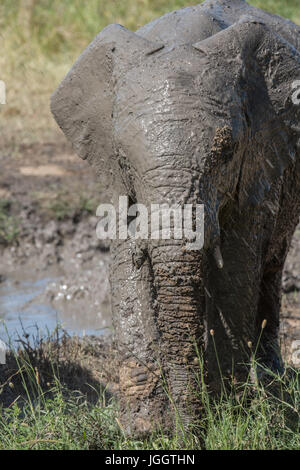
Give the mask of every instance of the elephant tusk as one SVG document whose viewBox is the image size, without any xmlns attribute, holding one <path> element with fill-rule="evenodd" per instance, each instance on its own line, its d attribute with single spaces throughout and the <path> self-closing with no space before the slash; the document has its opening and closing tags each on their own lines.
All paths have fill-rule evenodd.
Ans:
<svg viewBox="0 0 300 470">
<path fill-rule="evenodd" d="M 223 268 L 224 264 L 221 252 L 220 247 L 221 246 L 217 245 L 214 250 L 213 254 L 218 268 L 221 269 Z"/>
</svg>

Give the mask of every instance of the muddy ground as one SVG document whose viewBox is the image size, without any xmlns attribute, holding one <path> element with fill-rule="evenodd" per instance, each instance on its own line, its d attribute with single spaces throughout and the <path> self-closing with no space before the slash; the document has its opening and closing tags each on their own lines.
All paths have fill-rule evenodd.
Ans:
<svg viewBox="0 0 300 470">
<path fill-rule="evenodd" d="M 109 259 L 108 244 L 97 239 L 95 229 L 98 220 L 95 216 L 96 207 L 105 197 L 101 192 L 91 167 L 77 157 L 62 137 L 59 142 L 20 146 L 14 151 L 7 149 L 0 154 L 0 247 L 1 253 L 0 282 L 4 283 L 7 278 L 12 278 L 15 284 L 23 282 L 26 277 L 31 280 L 49 277 L 58 280 L 49 284 L 44 294 L 45 300 L 63 313 L 63 319 L 68 324 L 74 324 L 78 330 L 84 329 L 88 319 L 92 330 L 110 327 L 110 312 L 107 269 Z"/>
<path fill-rule="evenodd" d="M 56 305 L 68 315 L 73 315 L 77 324 L 86 314 L 95 319 L 99 315 L 99 328 L 110 327 L 110 313 L 107 272 L 109 257 L 108 244 L 96 238 L 95 230 L 97 222 L 95 211 L 98 204 L 105 201 L 105 194 L 102 193 L 94 173 L 87 163 L 79 159 L 74 153 L 63 137 L 59 134 L 55 143 L 50 142 L 2 148 L 0 152 L 0 250 L 1 254 L 0 283 L 5 281 L 6 277 L 21 270 L 28 275 L 56 271 L 60 273 L 59 281 L 49 286 L 45 294 L 50 302 Z M 288 361 L 292 360 L 292 343 L 300 338 L 300 224 L 294 237 L 283 278 L 283 288 L 284 292 L 282 306 L 281 336 L 282 348 L 285 357 Z"/>
</svg>

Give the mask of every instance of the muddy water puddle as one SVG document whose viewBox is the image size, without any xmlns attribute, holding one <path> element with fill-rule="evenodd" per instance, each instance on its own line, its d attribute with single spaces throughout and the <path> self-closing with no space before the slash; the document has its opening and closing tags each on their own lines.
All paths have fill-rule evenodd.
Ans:
<svg viewBox="0 0 300 470">
<path fill-rule="evenodd" d="M 95 287 L 89 278 L 90 272 L 86 272 L 80 278 L 80 282 L 74 277 L 67 276 L 56 268 L 48 273 L 41 272 L 37 275 L 30 274 L 25 267 L 9 275 L 1 275 L 0 290 L 0 339 L 7 343 L 11 343 L 15 347 L 20 344 L 18 339 L 26 334 L 30 342 L 34 342 L 34 338 L 47 337 L 54 331 L 57 326 L 61 326 L 70 336 L 96 335 L 106 334 L 111 326 L 110 306 L 107 294 L 108 290 L 107 282 L 104 271 L 100 288 L 95 293 Z"/>
</svg>

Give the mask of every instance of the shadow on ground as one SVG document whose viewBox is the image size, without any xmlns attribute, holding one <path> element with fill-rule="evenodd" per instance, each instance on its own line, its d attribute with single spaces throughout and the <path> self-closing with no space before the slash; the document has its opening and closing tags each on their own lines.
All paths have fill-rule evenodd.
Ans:
<svg viewBox="0 0 300 470">
<path fill-rule="evenodd" d="M 22 341 L 22 347 L 16 353 L 8 352 L 5 365 L 0 365 L 0 407 L 11 407 L 16 401 L 21 402 L 30 398 L 33 402 L 41 393 L 51 397 L 51 391 L 58 386 L 62 388 L 62 392 L 67 396 L 76 392 L 87 400 L 90 404 L 95 405 L 99 399 L 104 397 L 106 402 L 113 396 L 117 396 L 118 384 L 116 355 L 110 338 L 98 338 L 94 337 L 78 338 L 71 338 L 64 334 L 60 339 L 40 340 L 39 344 L 29 345 L 28 338 Z"/>
</svg>

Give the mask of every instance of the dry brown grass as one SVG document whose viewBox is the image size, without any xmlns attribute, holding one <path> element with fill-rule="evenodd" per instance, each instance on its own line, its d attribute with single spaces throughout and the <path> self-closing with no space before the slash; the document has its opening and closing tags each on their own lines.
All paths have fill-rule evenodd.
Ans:
<svg viewBox="0 0 300 470">
<path fill-rule="evenodd" d="M 84 2 L 77 0 L 52 0 L 48 1 L 24 0 L 2 0 L 0 7 L 0 40 L 1 45 L 0 66 L 1 73 L 0 79 L 6 81 L 7 95 L 7 104 L 1 107 L 1 144 L 8 144 L 11 149 L 15 149 L 17 156 L 20 142 L 24 145 L 37 141 L 56 141 L 62 137 L 50 113 L 49 104 L 50 95 L 68 71 L 80 53 L 102 28 L 111 23 L 120 23 L 133 30 L 169 11 L 198 3 L 188 0 L 130 0 L 126 2 L 115 0 L 108 2 L 104 0 L 91 0 Z M 300 24 L 300 10 L 298 0 L 252 0 L 252 4 L 287 17 Z"/>
</svg>

